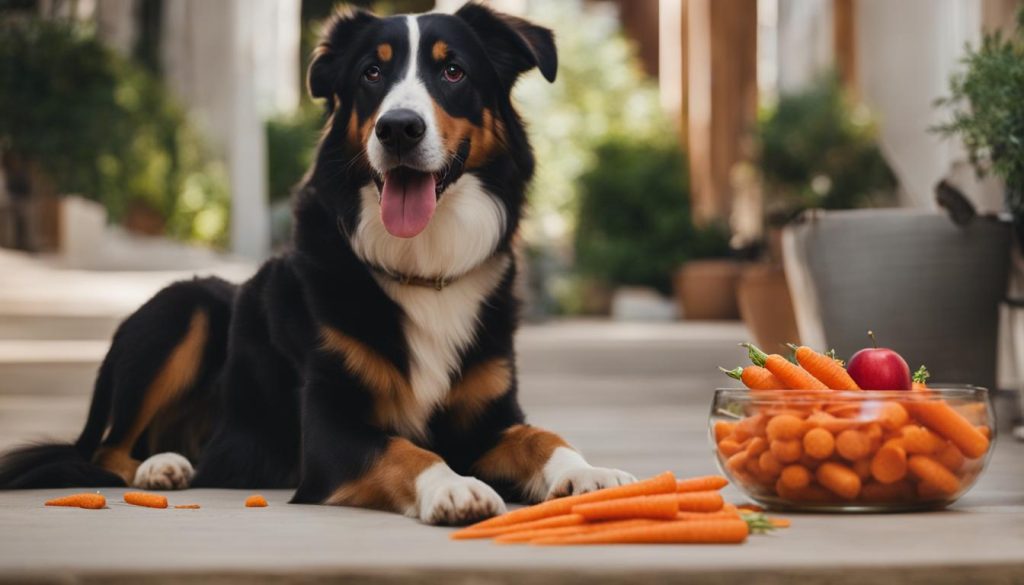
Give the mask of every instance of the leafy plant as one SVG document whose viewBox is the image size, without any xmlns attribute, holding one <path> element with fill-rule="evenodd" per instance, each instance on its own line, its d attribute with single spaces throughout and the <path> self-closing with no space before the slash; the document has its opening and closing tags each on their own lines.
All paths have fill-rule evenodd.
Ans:
<svg viewBox="0 0 1024 585">
<path fill-rule="evenodd" d="M 185 114 L 155 77 L 103 45 L 85 27 L 68 21 L 31 19 L 0 21 L 0 112 L 0 148 L 34 164 L 63 193 L 76 193 L 103 203 L 112 219 L 119 222 L 133 205 L 143 205 L 164 217 L 169 233 L 184 238 L 218 243 L 226 232 L 228 199 L 224 172 L 206 157 L 200 138 L 187 123 Z M 204 217 L 199 227 L 192 223 L 197 217 Z"/>
<path fill-rule="evenodd" d="M 953 76 L 950 82 L 950 96 L 936 101 L 937 105 L 952 109 L 951 122 L 937 126 L 935 130 L 947 136 L 959 136 L 966 148 L 970 159 L 979 173 L 991 172 L 1003 179 L 1007 187 L 1007 204 L 1013 215 L 1020 241 L 1024 243 L 1024 105 L 1024 8 L 1018 14 L 1016 31 L 1011 37 L 1005 37 L 999 32 L 984 35 L 980 48 L 975 50 L 968 46 L 963 60 L 966 70 L 961 74 Z"/>
<path fill-rule="evenodd" d="M 286 200 L 295 186 L 301 179 L 312 163 L 318 138 L 323 124 L 323 109 L 310 101 L 304 99 L 299 108 L 293 112 L 273 118 L 266 123 L 268 170 L 268 185 L 271 202 Z"/>
<path fill-rule="evenodd" d="M 581 274 L 615 285 L 649 285 L 667 293 L 671 286 L 671 276 L 681 263 L 694 258 L 725 256 L 729 253 L 728 236 L 724 230 L 716 228 L 695 228 L 690 212 L 688 180 L 683 153 L 676 144 L 665 141 L 638 141 L 632 138 L 610 137 L 595 148 L 595 163 L 581 176 L 578 224 L 575 237 L 576 267 Z"/>
<path fill-rule="evenodd" d="M 759 162 L 766 189 L 766 215 L 772 224 L 784 223 L 805 209 L 812 208 L 841 209 L 893 204 L 897 181 L 876 143 L 877 132 L 869 114 L 864 108 L 851 105 L 833 75 L 822 79 L 805 91 L 781 96 L 775 108 L 763 113 L 759 122 L 760 156 Z"/>
</svg>

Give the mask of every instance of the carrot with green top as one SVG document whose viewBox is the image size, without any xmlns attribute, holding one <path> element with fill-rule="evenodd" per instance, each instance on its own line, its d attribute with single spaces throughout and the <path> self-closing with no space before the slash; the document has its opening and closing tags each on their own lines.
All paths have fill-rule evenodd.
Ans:
<svg viewBox="0 0 1024 585">
<path fill-rule="evenodd" d="M 833 357 L 818 352 L 806 346 L 798 346 L 794 344 L 787 344 L 793 350 L 796 360 L 803 369 L 830 389 L 854 391 L 860 388 L 842 365 Z"/>
<path fill-rule="evenodd" d="M 86 509 L 100 509 L 106 507 L 106 500 L 104 496 L 98 493 L 80 493 L 51 499 L 45 502 L 46 506 L 74 507 Z"/>
<path fill-rule="evenodd" d="M 572 509 L 572 513 L 580 515 L 587 521 L 595 521 L 633 519 L 641 518 L 671 520 L 681 510 L 676 493 L 647 496 L 639 496 L 627 498 L 622 498 L 576 505 Z"/>
<path fill-rule="evenodd" d="M 494 542 L 504 544 L 526 543 L 541 539 L 555 537 L 570 536 L 597 532 L 617 528 L 623 528 L 655 524 L 664 521 L 647 519 L 631 519 L 625 520 L 592 523 L 574 526 L 555 527 L 551 528 L 514 531 L 499 535 L 494 538 Z"/>
<path fill-rule="evenodd" d="M 732 370 L 719 367 L 720 371 L 732 378 L 741 381 L 748 389 L 767 390 L 777 390 L 786 389 L 786 387 L 772 372 L 761 366 L 752 365 L 744 367 L 738 367 Z"/>
<path fill-rule="evenodd" d="M 571 536 L 553 537 L 534 540 L 530 544 L 543 545 L 625 544 L 739 544 L 747 539 L 750 529 L 744 520 L 730 519 L 658 522 L 653 524 L 622 528 L 612 528 L 591 533 Z"/>
<path fill-rule="evenodd" d="M 718 491 L 705 491 L 701 492 L 687 492 L 675 494 L 679 511 L 688 512 L 713 512 L 721 510 L 725 504 L 724 499 Z"/>
<path fill-rule="evenodd" d="M 912 376 L 912 391 L 925 392 L 929 390 L 927 386 L 927 381 L 930 377 L 930 373 L 924 365 L 921 365 L 917 371 Z"/>
<path fill-rule="evenodd" d="M 720 475 L 710 475 L 684 479 L 677 481 L 676 492 L 693 492 L 719 490 L 728 485 L 728 479 Z"/>
<path fill-rule="evenodd" d="M 670 472 L 665 472 L 657 476 L 631 484 L 607 488 L 588 493 L 549 500 L 533 506 L 518 509 L 478 523 L 464 529 L 468 530 L 516 524 L 553 516 L 570 514 L 574 505 L 628 497 L 672 493 L 676 491 L 676 477 Z"/>
<path fill-rule="evenodd" d="M 776 354 L 767 354 L 752 344 L 745 343 L 740 345 L 747 348 L 749 357 L 754 364 L 765 368 L 775 375 L 786 389 L 801 390 L 829 390 L 828 386 L 823 383 L 800 366 L 792 363 L 783 356 Z"/>
<path fill-rule="evenodd" d="M 138 506 L 163 509 L 168 507 L 168 502 L 166 496 L 155 494 L 140 492 L 126 492 L 123 497 L 124 501 L 129 504 Z"/>
<path fill-rule="evenodd" d="M 581 515 L 570 513 L 516 524 L 471 530 L 465 529 L 454 532 L 450 537 L 454 540 L 489 538 L 513 532 L 542 530 L 552 528 L 558 528 L 583 525 L 587 520 Z"/>
</svg>

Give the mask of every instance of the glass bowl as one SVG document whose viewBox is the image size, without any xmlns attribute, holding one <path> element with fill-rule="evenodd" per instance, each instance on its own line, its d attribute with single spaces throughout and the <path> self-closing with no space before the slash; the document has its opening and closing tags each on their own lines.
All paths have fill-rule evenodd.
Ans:
<svg viewBox="0 0 1024 585">
<path fill-rule="evenodd" d="M 827 391 L 720 389 L 715 392 L 709 424 L 711 442 L 721 470 L 747 496 L 766 507 L 794 511 L 860 512 L 902 511 L 943 508 L 954 502 L 972 486 L 984 468 L 994 443 L 994 417 L 986 388 L 946 386 L 919 391 Z"/>
</svg>

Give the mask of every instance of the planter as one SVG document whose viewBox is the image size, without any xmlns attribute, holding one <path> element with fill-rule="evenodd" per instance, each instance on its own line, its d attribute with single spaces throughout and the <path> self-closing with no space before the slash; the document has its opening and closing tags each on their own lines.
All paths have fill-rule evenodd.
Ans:
<svg viewBox="0 0 1024 585">
<path fill-rule="evenodd" d="M 734 320 L 739 318 L 739 310 L 737 302 L 736 289 L 742 265 L 732 260 L 699 260 L 685 263 L 677 273 L 674 280 L 675 297 L 679 312 L 686 320 Z"/>
<path fill-rule="evenodd" d="M 995 387 L 1000 305 L 1006 295 L 1012 230 L 1008 222 L 982 217 L 961 228 L 941 215 L 913 210 L 860 210 L 837 212 L 814 212 L 806 215 L 803 222 L 787 227 L 784 239 L 784 256 L 803 342 L 814 347 L 833 348 L 845 358 L 869 343 L 865 335 L 868 329 L 874 330 L 881 344 L 897 349 L 914 369 L 926 363 L 935 381 Z"/>
<path fill-rule="evenodd" d="M 785 272 L 779 264 L 752 264 L 745 268 L 739 281 L 738 292 L 739 309 L 744 321 L 757 344 L 766 351 L 786 353 L 785 343 L 799 343 L 800 340 Z"/>
</svg>

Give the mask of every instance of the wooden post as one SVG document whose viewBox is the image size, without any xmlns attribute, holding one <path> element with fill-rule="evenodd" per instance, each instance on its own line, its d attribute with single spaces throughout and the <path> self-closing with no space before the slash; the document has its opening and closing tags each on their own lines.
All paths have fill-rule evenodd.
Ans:
<svg viewBox="0 0 1024 585">
<path fill-rule="evenodd" d="M 757 0 L 687 0 L 685 6 L 688 90 L 688 141 L 694 217 L 700 223 L 727 221 L 731 212 L 732 194 L 730 176 L 733 166 L 745 157 L 743 143 L 756 120 L 757 96 Z"/>
<path fill-rule="evenodd" d="M 857 70 L 855 37 L 856 39 L 855 18 L 855 0 L 833 0 L 833 46 L 836 69 L 842 86 L 849 92 L 856 93 L 857 89 Z"/>
</svg>

